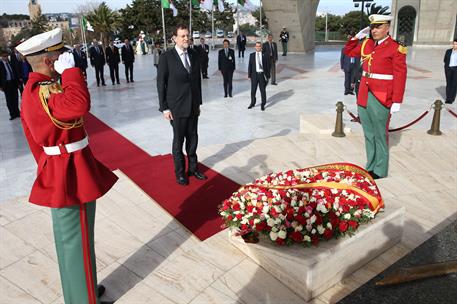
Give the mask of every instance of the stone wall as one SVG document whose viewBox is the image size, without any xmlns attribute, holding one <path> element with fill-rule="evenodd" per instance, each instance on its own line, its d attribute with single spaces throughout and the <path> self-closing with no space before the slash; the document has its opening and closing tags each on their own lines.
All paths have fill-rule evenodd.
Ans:
<svg viewBox="0 0 457 304">
<path fill-rule="evenodd" d="M 290 35 L 288 50 L 292 52 L 300 52 L 309 51 L 314 49 L 315 29 L 315 18 L 319 0 L 280 0 L 264 0 L 262 1 L 265 14 L 268 19 L 269 29 L 272 31 L 275 42 L 279 40 L 279 35 L 284 25 L 286 27 Z"/>
</svg>

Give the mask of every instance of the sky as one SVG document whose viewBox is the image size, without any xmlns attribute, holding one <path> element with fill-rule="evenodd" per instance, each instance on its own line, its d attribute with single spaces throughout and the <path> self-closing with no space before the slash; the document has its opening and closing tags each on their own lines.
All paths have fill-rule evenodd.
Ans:
<svg viewBox="0 0 457 304">
<path fill-rule="evenodd" d="M 41 6 L 43 13 L 55 13 L 64 12 L 71 13 L 75 12 L 78 6 L 85 3 L 94 2 L 93 0 L 38 0 Z M 354 5 L 352 0 L 320 0 L 318 12 L 322 12 L 326 11 L 333 14 L 341 15 L 352 10 L 355 10 Z M 28 14 L 28 0 L 0 0 L 0 14 L 6 13 L 9 14 Z M 132 2 L 132 0 L 104 0 L 112 9 L 119 9 L 124 7 L 128 4 Z M 376 4 L 384 6 L 391 6 L 392 0 L 375 0 Z M 250 0 L 254 5 L 259 5 L 260 0 Z M 231 3 L 235 3 L 235 0 L 227 0 Z"/>
</svg>

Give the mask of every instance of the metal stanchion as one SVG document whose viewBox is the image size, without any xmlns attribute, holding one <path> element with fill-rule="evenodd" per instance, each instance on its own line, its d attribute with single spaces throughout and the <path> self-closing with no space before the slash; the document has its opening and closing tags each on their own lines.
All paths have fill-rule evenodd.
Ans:
<svg viewBox="0 0 457 304">
<path fill-rule="evenodd" d="M 441 100 L 436 100 L 434 103 L 433 107 L 434 109 L 434 114 L 431 126 L 431 129 L 427 131 L 428 134 L 433 135 L 441 135 L 442 133 L 440 130 L 440 117 L 441 109 L 443 108 L 443 104 Z"/>
<path fill-rule="evenodd" d="M 332 136 L 337 137 L 345 137 L 345 135 L 343 125 L 342 114 L 344 111 L 344 106 L 343 102 L 339 101 L 338 101 L 336 105 L 336 110 L 337 114 L 335 126 L 335 130 L 332 134 Z"/>
</svg>

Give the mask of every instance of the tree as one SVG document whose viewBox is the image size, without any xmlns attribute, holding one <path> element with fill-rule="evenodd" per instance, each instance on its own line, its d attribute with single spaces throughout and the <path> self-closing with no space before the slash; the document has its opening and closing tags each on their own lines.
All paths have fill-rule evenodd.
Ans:
<svg viewBox="0 0 457 304">
<path fill-rule="evenodd" d="M 337 15 L 329 14 L 327 16 L 327 28 L 329 32 L 333 32 L 338 31 L 341 29 L 341 23 L 342 17 Z M 326 19 L 325 15 L 319 15 L 321 16 L 316 16 L 315 26 L 315 30 L 318 31 L 325 31 L 325 19 Z"/>
<path fill-rule="evenodd" d="M 256 19 L 256 26 L 260 26 L 260 8 L 252 12 L 252 16 Z M 268 21 L 266 17 L 265 12 L 262 6 L 262 22 L 263 28 L 268 28 Z"/>
<path fill-rule="evenodd" d="M 120 9 L 121 20 L 119 28 L 119 36 L 130 39 L 138 36 L 139 33 L 142 29 L 147 35 L 158 36 L 162 28 L 161 15 L 161 5 L 159 0 L 134 0 L 131 4 L 126 6 L 124 9 Z"/>
<path fill-rule="evenodd" d="M 359 11 L 351 11 L 343 16 L 341 20 L 341 25 L 340 32 L 345 35 L 350 33 L 353 32 L 357 33 L 359 31 L 360 27 L 361 12 Z M 362 27 L 360 28 L 363 28 L 369 25 L 369 20 L 367 15 L 363 14 L 362 21 Z"/>
<path fill-rule="evenodd" d="M 94 28 L 95 31 L 100 33 L 100 40 L 106 43 L 109 36 L 112 33 L 117 29 L 120 20 L 119 18 L 119 14 L 108 7 L 104 1 L 96 9 L 92 11 L 87 15 L 87 19 L 91 24 Z"/>
</svg>

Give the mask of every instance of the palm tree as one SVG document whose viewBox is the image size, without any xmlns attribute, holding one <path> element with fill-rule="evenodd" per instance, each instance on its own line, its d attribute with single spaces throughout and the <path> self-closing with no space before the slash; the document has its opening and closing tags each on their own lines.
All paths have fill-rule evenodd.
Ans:
<svg viewBox="0 0 457 304">
<path fill-rule="evenodd" d="M 390 15 L 389 8 L 389 6 L 376 5 L 374 2 L 369 8 L 369 10 L 367 7 L 367 15 L 369 16 L 373 14 L 388 15 Z"/>
<path fill-rule="evenodd" d="M 45 16 L 41 14 L 41 9 L 39 9 L 37 14 L 35 18 L 31 20 L 31 26 L 32 24 L 29 35 L 32 36 L 48 31 L 48 21 Z"/>
<path fill-rule="evenodd" d="M 100 33 L 100 40 L 105 43 L 110 33 L 114 32 L 117 28 L 120 18 L 118 13 L 110 9 L 105 2 L 102 2 L 97 8 L 92 11 L 87 15 L 87 19 L 91 24 L 94 27 L 95 31 Z"/>
</svg>

